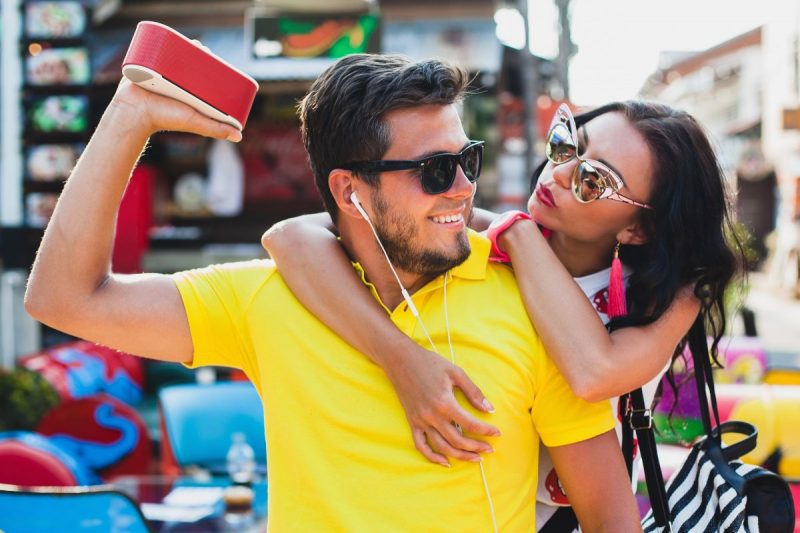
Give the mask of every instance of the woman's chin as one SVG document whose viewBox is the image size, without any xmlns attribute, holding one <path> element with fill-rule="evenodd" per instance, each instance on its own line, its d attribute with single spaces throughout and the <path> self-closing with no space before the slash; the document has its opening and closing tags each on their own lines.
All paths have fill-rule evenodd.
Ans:
<svg viewBox="0 0 800 533">
<path fill-rule="evenodd" d="M 534 198 L 528 204 L 528 209 L 531 216 L 534 222 L 541 225 L 547 226 L 547 222 L 548 218 L 545 213 L 546 210 L 542 208 Z"/>
</svg>

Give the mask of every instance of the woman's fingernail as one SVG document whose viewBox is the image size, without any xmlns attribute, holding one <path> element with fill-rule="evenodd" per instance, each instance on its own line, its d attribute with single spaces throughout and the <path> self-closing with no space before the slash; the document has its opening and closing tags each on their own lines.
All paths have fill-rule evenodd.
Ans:
<svg viewBox="0 0 800 533">
<path fill-rule="evenodd" d="M 482 461 L 482 457 L 480 456 L 474 456 L 467 459 L 471 462 L 476 463 L 481 463 Z"/>
<path fill-rule="evenodd" d="M 451 466 L 449 462 L 440 462 L 439 464 L 444 467 L 450 468 Z"/>
<path fill-rule="evenodd" d="M 241 133 L 237 132 L 233 133 L 231 133 L 227 136 L 227 140 L 231 142 L 239 142 L 242 138 L 242 137 Z"/>
<path fill-rule="evenodd" d="M 485 449 L 484 447 L 483 453 L 494 453 L 495 450 L 491 447 L 486 447 Z"/>
<path fill-rule="evenodd" d="M 496 411 L 495 410 L 491 403 L 486 399 L 484 399 L 482 404 L 483 404 L 484 409 L 490 413 L 494 413 Z"/>
</svg>

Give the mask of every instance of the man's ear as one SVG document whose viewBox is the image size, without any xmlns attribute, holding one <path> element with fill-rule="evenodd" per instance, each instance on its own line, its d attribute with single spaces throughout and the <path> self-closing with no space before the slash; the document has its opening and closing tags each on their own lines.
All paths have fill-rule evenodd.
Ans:
<svg viewBox="0 0 800 533">
<path fill-rule="evenodd" d="M 640 223 L 636 222 L 624 228 L 617 234 L 616 238 L 619 243 L 625 245 L 641 245 L 648 242 L 648 235 L 644 230 Z"/>
<path fill-rule="evenodd" d="M 365 190 L 363 183 L 355 177 L 351 171 L 340 169 L 334 169 L 329 173 L 328 182 L 328 186 L 340 212 L 342 215 L 357 218 L 361 218 L 361 216 L 353 204 L 351 198 L 351 194 L 357 190 Z"/>
</svg>

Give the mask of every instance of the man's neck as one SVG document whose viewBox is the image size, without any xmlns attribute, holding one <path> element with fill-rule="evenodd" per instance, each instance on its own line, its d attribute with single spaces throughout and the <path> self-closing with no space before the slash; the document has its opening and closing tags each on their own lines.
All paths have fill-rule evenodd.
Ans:
<svg viewBox="0 0 800 533">
<path fill-rule="evenodd" d="M 386 257 L 379 251 L 380 255 L 372 254 L 367 257 L 363 257 L 359 262 L 364 270 L 367 280 L 373 284 L 383 304 L 390 310 L 395 309 L 404 299 L 399 285 L 389 266 Z M 396 268 L 397 275 L 409 294 L 413 294 L 433 279 L 435 276 L 424 276 L 407 272 Z"/>
<path fill-rule="evenodd" d="M 341 227 L 341 242 L 348 252 L 352 260 L 358 262 L 363 269 L 367 279 L 375 288 L 382 303 L 389 309 L 395 309 L 403 300 L 402 292 L 386 258 L 371 233 L 367 235 L 349 235 L 349 231 Z M 432 280 L 436 276 L 425 276 L 415 273 L 411 273 L 395 267 L 398 276 L 402 284 L 411 295 Z"/>
</svg>

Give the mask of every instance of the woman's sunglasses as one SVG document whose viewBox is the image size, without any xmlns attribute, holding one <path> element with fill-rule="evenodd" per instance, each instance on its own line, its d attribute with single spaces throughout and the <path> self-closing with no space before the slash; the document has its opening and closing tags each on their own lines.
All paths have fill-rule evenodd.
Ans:
<svg viewBox="0 0 800 533">
<path fill-rule="evenodd" d="M 566 104 L 561 104 L 555 113 L 547 136 L 545 150 L 547 159 L 555 165 L 564 164 L 576 158 L 578 162 L 572 177 L 572 191 L 575 197 L 579 202 L 586 203 L 605 198 L 626 203 L 648 209 L 654 209 L 650 205 L 636 201 L 618 192 L 624 186 L 624 182 L 617 173 L 601 162 L 595 160 L 581 158 L 578 152 L 577 129 L 573 115 Z"/>
<path fill-rule="evenodd" d="M 474 182 L 479 178 L 481 169 L 484 141 L 469 141 L 468 145 L 459 153 L 446 153 L 438 154 L 418 160 L 382 160 L 355 162 L 341 167 L 346 170 L 368 173 L 375 173 L 391 171 L 418 169 L 423 190 L 429 194 L 440 194 L 449 190 L 455 179 L 459 165 L 469 181 Z"/>
</svg>

